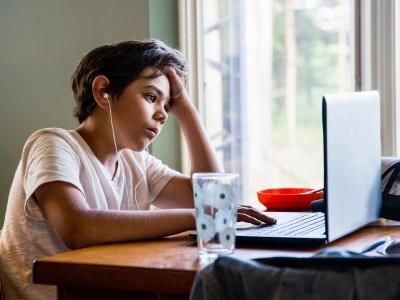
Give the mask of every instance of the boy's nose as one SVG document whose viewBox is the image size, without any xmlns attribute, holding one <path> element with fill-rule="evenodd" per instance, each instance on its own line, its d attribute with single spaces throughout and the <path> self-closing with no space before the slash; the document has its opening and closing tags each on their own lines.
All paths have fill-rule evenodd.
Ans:
<svg viewBox="0 0 400 300">
<path fill-rule="evenodd" d="M 162 124 L 165 123 L 168 118 L 168 114 L 167 113 L 164 109 L 159 109 L 161 110 L 157 110 L 157 112 L 155 114 L 155 119 L 162 123 Z"/>
</svg>

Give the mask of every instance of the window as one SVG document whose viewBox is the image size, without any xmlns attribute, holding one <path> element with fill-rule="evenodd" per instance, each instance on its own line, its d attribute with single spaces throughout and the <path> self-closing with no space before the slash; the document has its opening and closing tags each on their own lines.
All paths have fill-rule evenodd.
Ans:
<svg viewBox="0 0 400 300">
<path fill-rule="evenodd" d="M 324 94 L 359 90 L 378 89 L 384 97 L 382 104 L 382 128 L 389 134 L 383 137 L 383 155 L 395 155 L 394 119 L 385 116 L 392 112 L 395 94 L 382 84 L 382 78 L 389 78 L 385 74 L 390 73 L 390 52 L 379 50 L 389 40 L 385 34 L 388 28 L 394 30 L 394 15 L 394 1 L 331 0 L 251 0 L 202 0 L 185 6 L 181 13 L 187 17 L 191 15 L 192 19 L 185 21 L 186 37 L 190 36 L 192 49 L 184 48 L 192 68 L 198 70 L 193 86 L 205 87 L 197 92 L 198 105 L 207 129 L 226 171 L 241 173 L 243 202 L 257 205 L 256 191 L 262 188 L 296 186 L 317 188 L 323 186 L 323 155 L 321 99 Z M 378 49 L 376 41 L 378 37 L 380 42 Z M 394 86 L 394 77 L 389 80 Z"/>
</svg>

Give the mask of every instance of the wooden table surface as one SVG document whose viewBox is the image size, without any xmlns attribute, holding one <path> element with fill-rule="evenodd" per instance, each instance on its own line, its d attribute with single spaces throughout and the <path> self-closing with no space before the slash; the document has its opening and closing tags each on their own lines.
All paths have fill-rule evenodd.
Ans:
<svg viewBox="0 0 400 300">
<path fill-rule="evenodd" d="M 105 299 L 112 294 L 113 299 L 120 296 L 127 298 L 132 292 L 143 298 L 164 298 L 160 295 L 176 298 L 187 298 L 197 271 L 207 264 L 198 259 L 196 242 L 186 232 L 175 236 L 155 240 L 109 244 L 90 247 L 40 259 L 34 262 L 33 271 L 33 281 L 40 284 L 57 285 L 60 299 L 79 298 Z M 329 247 L 341 247 L 348 250 L 359 251 L 377 239 L 385 235 L 400 239 L 400 222 L 382 220 L 330 244 L 315 248 L 308 248 L 258 247 L 238 246 L 232 256 L 243 259 L 249 259 L 278 256 L 310 256 L 321 249 Z"/>
</svg>

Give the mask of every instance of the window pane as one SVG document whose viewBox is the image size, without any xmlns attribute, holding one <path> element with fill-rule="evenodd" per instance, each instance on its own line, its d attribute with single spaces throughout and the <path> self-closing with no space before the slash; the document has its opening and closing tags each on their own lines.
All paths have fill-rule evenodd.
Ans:
<svg viewBox="0 0 400 300">
<path fill-rule="evenodd" d="M 242 182 L 242 203 L 258 204 L 256 191 L 264 188 L 279 187 L 308 187 L 315 188 L 323 186 L 323 152 L 321 99 L 326 93 L 353 91 L 353 41 L 352 0 L 253 0 L 249 1 L 233 0 L 203 0 L 205 95 L 205 122 L 207 130 L 227 171 L 240 173 Z"/>
</svg>

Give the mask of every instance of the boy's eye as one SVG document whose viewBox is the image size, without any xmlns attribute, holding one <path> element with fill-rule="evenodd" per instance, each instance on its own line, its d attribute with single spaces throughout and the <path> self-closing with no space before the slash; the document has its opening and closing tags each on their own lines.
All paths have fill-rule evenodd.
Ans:
<svg viewBox="0 0 400 300">
<path fill-rule="evenodd" d="M 170 105 L 166 105 L 165 107 L 164 105 L 164 111 L 168 113 L 170 108 Z"/>
<path fill-rule="evenodd" d="M 171 100 L 169 101 L 168 102 L 164 107 L 165 112 L 167 112 L 168 113 L 171 108 L 172 104 L 172 101 Z"/>
<path fill-rule="evenodd" d="M 155 96 L 151 94 L 145 96 L 146 100 L 150 102 L 151 103 L 152 103 L 156 102 L 156 98 L 157 100 L 156 96 Z"/>
</svg>

